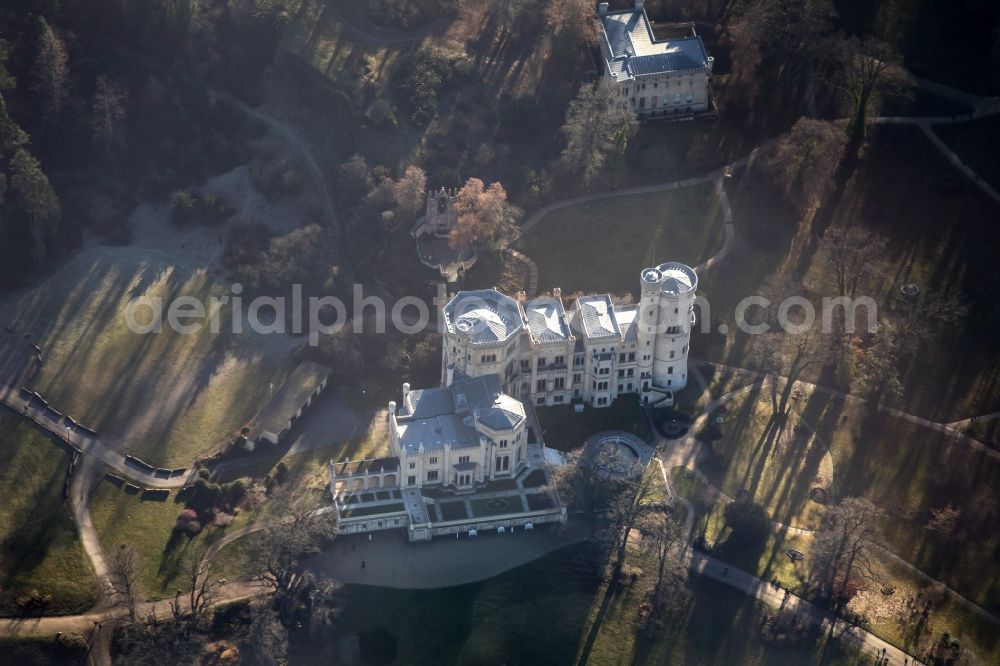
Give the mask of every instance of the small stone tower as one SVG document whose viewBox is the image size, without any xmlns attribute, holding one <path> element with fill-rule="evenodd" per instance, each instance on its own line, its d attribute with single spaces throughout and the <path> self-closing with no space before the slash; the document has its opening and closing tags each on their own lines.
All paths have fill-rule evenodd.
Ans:
<svg viewBox="0 0 1000 666">
<path fill-rule="evenodd" d="M 432 191 L 428 193 L 425 221 L 425 231 L 440 236 L 447 236 L 456 223 L 458 217 L 454 207 L 454 200 L 457 193 L 454 189 L 450 191 L 442 187 L 436 192 Z"/>
</svg>

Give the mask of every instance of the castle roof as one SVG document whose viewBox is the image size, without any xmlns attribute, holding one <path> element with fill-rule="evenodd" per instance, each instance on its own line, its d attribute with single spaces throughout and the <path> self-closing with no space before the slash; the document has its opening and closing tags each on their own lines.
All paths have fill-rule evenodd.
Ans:
<svg viewBox="0 0 1000 666">
<path fill-rule="evenodd" d="M 524 327 L 517 301 L 493 289 L 486 290 L 461 291 L 444 308 L 445 322 L 449 333 L 467 336 L 473 345 L 496 345 L 507 341 Z"/>
<path fill-rule="evenodd" d="M 539 343 L 564 341 L 570 337 L 570 331 L 561 299 L 556 297 L 540 297 L 524 303 L 524 312 L 532 337 Z"/>
<path fill-rule="evenodd" d="M 618 339 L 621 335 L 616 316 L 615 310 L 610 295 L 593 295 L 580 297 L 576 301 L 576 316 L 574 320 L 574 328 L 590 340 L 610 338 Z"/>
<path fill-rule="evenodd" d="M 516 428 L 525 418 L 524 407 L 519 401 L 503 393 L 499 377 L 493 374 L 451 383 L 449 387 L 412 390 L 409 395 L 412 411 L 404 400 L 397 415 L 397 425 L 401 447 L 412 453 L 421 449 L 441 449 L 447 444 L 454 448 L 466 448 L 480 445 L 477 422 L 495 431 L 507 431 Z"/>
</svg>

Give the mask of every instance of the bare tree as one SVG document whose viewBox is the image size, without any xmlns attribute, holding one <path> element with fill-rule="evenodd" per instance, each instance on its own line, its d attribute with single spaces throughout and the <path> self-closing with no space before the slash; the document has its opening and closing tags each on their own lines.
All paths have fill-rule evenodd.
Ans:
<svg viewBox="0 0 1000 666">
<path fill-rule="evenodd" d="M 883 100 L 907 93 L 908 77 L 902 66 L 902 58 L 892 46 L 878 39 L 850 37 L 841 42 L 839 71 L 834 83 L 841 91 L 850 109 L 848 132 L 853 139 L 860 141 L 866 137 L 868 120 L 878 109 Z"/>
<path fill-rule="evenodd" d="M 781 417 L 787 414 L 790 399 L 796 382 L 809 370 L 823 367 L 831 360 L 840 340 L 839 336 L 824 332 L 819 322 L 814 321 L 810 324 L 804 319 L 798 320 L 794 318 L 795 308 L 783 306 L 790 297 L 802 298 L 800 286 L 784 274 L 774 274 L 765 280 L 757 293 L 770 303 L 765 309 L 763 322 L 769 327 L 769 331 L 756 335 L 751 352 L 756 364 L 773 377 L 772 387 L 772 406 L 774 415 Z M 784 383 L 779 394 L 778 389 L 783 378 Z"/>
<path fill-rule="evenodd" d="M 779 187 L 784 191 L 786 199 L 802 213 L 816 210 L 822 203 L 830 189 L 833 176 L 844 156 L 847 141 L 847 137 L 843 130 L 830 122 L 801 117 L 787 134 L 780 137 L 774 147 L 764 159 L 763 164 Z"/>
<path fill-rule="evenodd" d="M 216 577 L 209 555 L 209 548 L 199 548 L 189 556 L 186 571 L 188 583 L 188 606 L 191 613 L 197 616 L 205 616 L 218 599 L 220 591 L 220 581 Z"/>
<path fill-rule="evenodd" d="M 133 547 L 122 544 L 115 550 L 111 560 L 108 575 L 110 584 L 116 603 L 126 608 L 128 612 L 130 621 L 134 623 L 137 617 L 137 607 L 141 597 L 140 586 L 138 580 L 138 555 Z"/>
<path fill-rule="evenodd" d="M 247 562 L 253 579 L 275 591 L 279 611 L 284 617 L 294 604 L 295 597 L 304 581 L 298 570 L 302 558 L 319 552 L 321 548 L 335 537 L 337 528 L 334 512 L 321 512 L 317 506 L 316 493 L 308 489 L 292 485 L 279 489 L 273 498 L 275 514 L 283 517 L 269 523 L 256 534 L 248 553 Z"/>
<path fill-rule="evenodd" d="M 941 534 L 949 538 L 954 538 L 960 524 L 962 512 L 961 509 L 953 506 L 950 502 L 940 509 L 931 509 L 931 517 L 924 526 L 927 529 Z"/>
<path fill-rule="evenodd" d="M 657 566 L 657 581 L 656 586 L 660 587 L 663 582 L 671 556 L 676 550 L 683 550 L 684 527 L 672 509 L 665 510 L 654 510 L 647 512 L 642 521 L 641 528 L 647 550 L 656 558 Z"/>
<path fill-rule="evenodd" d="M 608 470 L 619 468 L 625 459 L 616 447 L 607 447 L 594 454 L 581 448 L 566 453 L 566 464 L 551 467 L 550 471 L 560 496 L 570 507 L 587 513 L 590 524 L 591 535 L 596 535 L 596 520 L 598 512 L 604 508 L 613 494 L 615 483 Z"/>
<path fill-rule="evenodd" d="M 546 25 L 557 34 L 565 34 L 570 40 L 582 40 L 590 44 L 595 44 L 600 34 L 600 28 L 597 22 L 595 7 L 594 3 L 589 0 L 549 0 L 545 13 Z"/>
<path fill-rule="evenodd" d="M 818 533 L 812 552 L 813 573 L 838 609 L 845 600 L 845 593 L 856 577 L 873 578 L 874 574 L 869 556 L 878 534 L 878 523 L 884 516 L 883 511 L 866 498 L 851 497 L 828 509 L 824 521 L 823 529 Z"/>
<path fill-rule="evenodd" d="M 569 173 L 578 174 L 587 188 L 613 154 L 623 154 L 630 139 L 636 134 L 638 126 L 635 115 L 619 92 L 616 85 L 605 79 L 592 84 L 584 84 L 575 99 L 570 102 L 562 130 L 567 143 L 560 157 L 560 165 Z"/>
<path fill-rule="evenodd" d="M 853 387 L 866 396 L 873 412 L 878 410 L 879 405 L 883 399 L 891 399 L 902 395 L 904 390 L 898 367 L 900 355 L 900 337 L 891 322 L 883 321 L 866 346 L 857 351 L 853 368 L 854 376 Z"/>
<path fill-rule="evenodd" d="M 103 153 L 105 157 L 109 157 L 124 145 L 123 126 L 125 115 L 124 105 L 126 97 L 124 91 L 110 83 L 107 77 L 101 76 L 97 78 L 96 87 L 91 106 L 92 141 Z"/>
<path fill-rule="evenodd" d="M 636 461 L 628 471 L 629 478 L 625 480 L 612 479 L 614 492 L 608 505 L 608 526 L 605 532 L 605 539 L 615 556 L 613 569 L 615 573 L 620 571 L 626 556 L 628 543 L 633 529 L 638 526 L 640 517 L 648 510 L 650 501 L 655 491 L 655 476 L 646 472 Z"/>
<path fill-rule="evenodd" d="M 814 69 L 829 54 L 836 11 L 831 0 L 744 0 L 733 4 L 733 16 L 727 23 L 726 36 L 733 55 L 733 72 L 739 91 L 735 98 L 744 108 L 752 108 L 762 79 L 773 78 L 776 73 L 780 73 L 787 86 L 794 85 L 804 73 Z"/>
<path fill-rule="evenodd" d="M 888 243 L 887 239 L 860 226 L 845 227 L 835 226 L 827 229 L 822 238 L 817 249 L 817 256 L 824 266 L 833 275 L 838 295 L 850 298 L 857 296 L 860 289 L 871 288 L 888 270 L 885 258 Z"/>
<path fill-rule="evenodd" d="M 682 556 L 684 549 L 684 535 L 683 524 L 672 508 L 663 511 L 654 509 L 643 515 L 640 528 L 643 534 L 643 547 L 655 558 L 657 565 L 657 574 L 656 583 L 649 595 L 652 609 L 649 619 L 650 630 L 654 629 L 661 618 L 682 608 L 690 595 L 685 584 L 687 579 L 686 566 Z"/>
<path fill-rule="evenodd" d="M 960 329 L 970 310 L 969 304 L 960 290 L 956 288 L 943 288 L 936 290 L 922 290 L 914 296 L 897 296 L 891 314 L 902 343 L 906 346 L 913 347 L 922 343 L 932 343 L 940 337 L 946 327 Z"/>
<path fill-rule="evenodd" d="M 425 171 L 416 165 L 409 165 L 395 185 L 395 201 L 401 212 L 408 215 L 414 215 L 420 212 L 424 204 L 427 193 L 427 181 Z"/>
<path fill-rule="evenodd" d="M 285 663 L 288 649 L 288 632 L 271 604 L 265 600 L 251 605 L 251 621 L 244 633 L 240 645 L 241 663 L 250 666 L 277 666 Z"/>
</svg>

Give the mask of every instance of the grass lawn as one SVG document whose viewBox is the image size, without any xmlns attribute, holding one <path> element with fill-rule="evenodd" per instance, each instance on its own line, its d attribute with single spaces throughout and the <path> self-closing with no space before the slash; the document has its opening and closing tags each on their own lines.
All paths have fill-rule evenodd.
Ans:
<svg viewBox="0 0 1000 666">
<path fill-rule="evenodd" d="M 44 366 L 32 385 L 59 410 L 98 430 L 107 442 L 122 442 L 126 450 L 153 464 L 171 467 L 189 464 L 194 458 L 213 451 L 251 419 L 268 398 L 268 383 L 278 386 L 293 366 L 290 340 L 278 335 L 263 336 L 248 332 L 232 335 L 227 311 L 222 312 L 218 335 L 205 326 L 199 334 L 183 335 L 173 331 L 165 321 L 160 334 L 136 334 L 127 325 L 126 308 L 143 296 L 169 304 L 174 297 L 192 296 L 207 304 L 209 297 L 224 292 L 202 272 L 176 268 L 150 251 L 141 256 L 131 248 L 99 248 L 80 254 L 40 286 L 25 295 L 19 302 L 15 322 L 20 330 L 29 331 L 43 351 Z M 134 320 L 139 323 L 149 322 L 150 307 L 139 307 Z"/>
<path fill-rule="evenodd" d="M 877 599 L 878 611 L 866 613 L 871 618 L 866 626 L 878 636 L 913 653 L 928 641 L 947 631 L 976 652 L 983 663 L 993 663 L 1000 655 L 1000 647 L 994 625 L 985 621 L 946 594 L 939 597 L 925 626 L 920 630 L 916 621 L 900 622 L 898 617 L 905 617 L 905 610 L 899 606 L 907 597 L 929 589 L 924 581 L 879 551 L 871 553 L 878 580 L 864 594 Z M 752 548 L 725 543 L 728 533 L 723 516 L 723 505 L 707 486 L 696 477 L 689 479 L 682 467 L 672 469 L 672 484 L 676 492 L 691 501 L 695 514 L 693 539 L 703 538 L 716 557 L 750 572 L 765 580 L 776 578 L 782 586 L 808 598 L 815 592 L 808 570 L 812 541 L 811 536 L 789 534 L 777 529 L 771 532 L 764 543 Z M 789 547 L 804 553 L 805 559 L 798 563 L 792 562 L 785 553 Z M 892 585 L 897 589 L 893 597 L 884 598 L 878 590 L 882 584 Z M 863 602 L 861 598 L 851 604 L 851 610 L 861 612 Z"/>
<path fill-rule="evenodd" d="M 713 458 L 702 468 L 713 484 L 731 497 L 739 497 L 742 491 L 748 493 L 749 498 L 765 507 L 772 517 L 786 524 L 813 529 L 819 526 L 823 507 L 809 500 L 808 493 L 812 487 L 830 488 L 833 472 L 833 460 L 827 453 L 828 446 L 822 438 L 816 437 L 793 409 L 778 432 L 764 437 L 771 418 L 771 389 L 756 387 L 712 413 L 712 427 L 722 437 L 712 442 Z M 724 420 L 721 424 L 714 422 L 718 416 Z"/>
<path fill-rule="evenodd" d="M 539 270 L 539 289 L 544 291 L 559 286 L 566 296 L 579 292 L 585 293 L 638 294 L 639 274 L 643 268 L 667 261 L 679 261 L 694 266 L 715 253 L 721 246 L 724 232 L 718 205 L 713 196 L 713 186 L 708 185 L 684 189 L 603 199 L 556 210 L 544 217 L 518 241 L 517 247 L 537 263 Z"/>
<path fill-rule="evenodd" d="M 0 638 L 0 663 L 7 664 L 17 664 L 21 666 L 48 666 L 52 664 L 86 664 L 87 651 L 85 647 L 78 649 L 59 644 L 51 637 L 20 636 L 12 638 L 8 637 Z"/>
<path fill-rule="evenodd" d="M 641 407 L 635 395 L 624 395 L 605 408 L 595 408 L 587 405 L 582 413 L 576 413 L 571 405 L 561 405 L 535 408 L 546 446 L 559 450 L 566 451 L 582 446 L 588 437 L 600 431 L 617 429 L 631 432 L 650 443 L 652 439 Z"/>
<path fill-rule="evenodd" d="M 401 503 L 393 503 L 383 505 L 360 507 L 349 507 L 342 512 L 345 518 L 378 515 L 400 512 L 405 510 L 405 505 Z"/>
<path fill-rule="evenodd" d="M 486 499 L 471 499 L 470 503 L 474 517 L 483 517 L 497 515 L 516 513 L 522 513 L 524 509 L 519 495 L 512 495 L 514 496 Z"/>
<path fill-rule="evenodd" d="M 464 502 L 458 501 L 459 502 L 439 502 L 437 505 L 443 520 L 448 521 L 459 520 L 468 518 Z"/>
<path fill-rule="evenodd" d="M 148 599 L 156 599 L 170 596 L 178 589 L 184 589 L 184 571 L 188 555 L 224 536 L 227 530 L 236 530 L 261 515 L 246 511 L 241 512 L 228 528 L 207 526 L 194 540 L 182 535 L 174 536 L 173 527 L 184 505 L 176 501 L 176 494 L 172 492 L 166 502 L 141 501 L 138 495 L 129 495 L 110 483 L 103 480 L 91 496 L 90 505 L 91 517 L 106 555 L 110 556 L 115 549 L 126 543 L 136 549 L 139 562 L 139 581 Z M 224 569 L 227 560 L 236 553 L 236 549 L 228 547 L 222 549 L 214 562 Z"/>
<path fill-rule="evenodd" d="M 856 664 L 839 644 L 822 646 L 814 632 L 800 645 L 791 648 L 767 643 L 758 637 L 763 609 L 741 593 L 715 582 L 694 582 L 692 600 L 667 627 L 652 637 L 639 626 L 637 609 L 648 583 L 644 577 L 637 586 L 606 597 L 602 579 L 596 575 L 592 549 L 575 545 L 483 582 L 436 590 L 400 590 L 355 586 L 346 586 L 343 618 L 337 627 L 338 637 L 358 632 L 362 647 L 361 659 L 369 663 L 394 664 L 580 663 L 603 664 L 710 664 L 750 666 L 781 663 Z M 311 663 L 335 656 L 335 641 L 320 638 L 310 645 L 293 645 L 292 663 Z M 427 618 L 435 618 L 435 631 L 426 631 Z M 394 609 L 389 620 L 385 609 Z"/>
<path fill-rule="evenodd" d="M 63 486 L 70 455 L 39 432 L 5 410 L 0 413 L 0 455 L 4 461 L 0 471 L 0 614 L 12 615 L 18 614 L 17 599 L 24 595 L 50 595 L 51 602 L 45 610 L 46 614 L 68 614 L 84 611 L 95 602 L 93 572 L 79 540 L 69 506 L 62 499 Z"/>
<path fill-rule="evenodd" d="M 805 394 L 791 405 L 793 411 L 780 438 L 760 440 L 770 413 L 768 390 L 751 392 L 726 406 L 721 439 L 713 443 L 714 456 L 702 469 L 714 483 L 733 498 L 742 487 L 778 521 L 815 530 L 820 525 L 822 506 L 808 499 L 812 487 L 826 488 L 833 500 L 853 496 L 866 496 L 886 512 L 882 536 L 893 552 L 995 613 L 1000 607 L 1000 563 L 994 558 L 1000 547 L 1000 503 L 993 489 L 1000 485 L 1000 460 L 941 433 L 889 415 L 871 416 L 863 406 L 819 393 Z M 950 504 L 962 512 L 958 528 L 950 537 L 925 528 L 932 512 Z"/>
<path fill-rule="evenodd" d="M 996 156 L 1000 148 L 1000 116 L 992 116 L 974 120 L 970 122 L 951 125 L 936 125 L 934 130 L 958 155 L 966 165 L 982 175 L 984 179 L 994 187 L 1000 187 L 1000 166 L 997 162 Z"/>
</svg>

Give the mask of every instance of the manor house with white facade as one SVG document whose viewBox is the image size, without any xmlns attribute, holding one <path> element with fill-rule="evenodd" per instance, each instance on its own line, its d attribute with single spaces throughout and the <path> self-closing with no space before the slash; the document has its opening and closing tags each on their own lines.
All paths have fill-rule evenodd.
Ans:
<svg viewBox="0 0 1000 666">
<path fill-rule="evenodd" d="M 668 26 L 681 34 L 658 40 L 644 8 L 644 0 L 635 0 L 634 8 L 611 12 L 607 2 L 600 2 L 598 12 L 601 28 L 600 45 L 604 62 L 604 75 L 616 85 L 623 103 L 636 112 L 640 119 L 673 119 L 713 112 L 709 85 L 714 61 L 708 54 L 701 38 L 695 31 L 693 22 Z"/>
<path fill-rule="evenodd" d="M 529 509 L 503 518 L 472 516 L 434 523 L 421 492 L 429 488 L 446 489 L 454 493 L 473 493 L 489 485 L 514 481 L 521 493 L 526 475 L 545 466 L 544 444 L 531 441 L 527 403 L 532 406 L 579 405 L 602 409 L 621 396 L 633 395 L 644 405 L 671 405 L 674 393 L 686 385 L 697 273 L 685 264 L 671 262 L 643 270 L 640 275 L 640 301 L 636 304 L 619 305 L 607 294 L 579 296 L 566 311 L 559 288 L 549 295 L 528 300 L 522 292 L 513 298 L 494 289 L 458 292 L 443 308 L 442 386 L 417 390 L 403 383 L 400 402 L 389 402 L 387 417 L 388 457 L 366 461 L 330 463 L 330 489 L 341 510 L 341 530 L 352 531 L 408 526 L 412 540 L 422 540 L 435 534 L 456 533 L 502 520 L 505 527 L 566 519 L 559 506 L 532 510 L 528 499 L 519 499 L 518 507 Z M 344 498 L 388 489 L 406 502 L 397 505 L 390 499 L 378 500 L 400 513 L 377 520 L 352 516 Z"/>
</svg>

